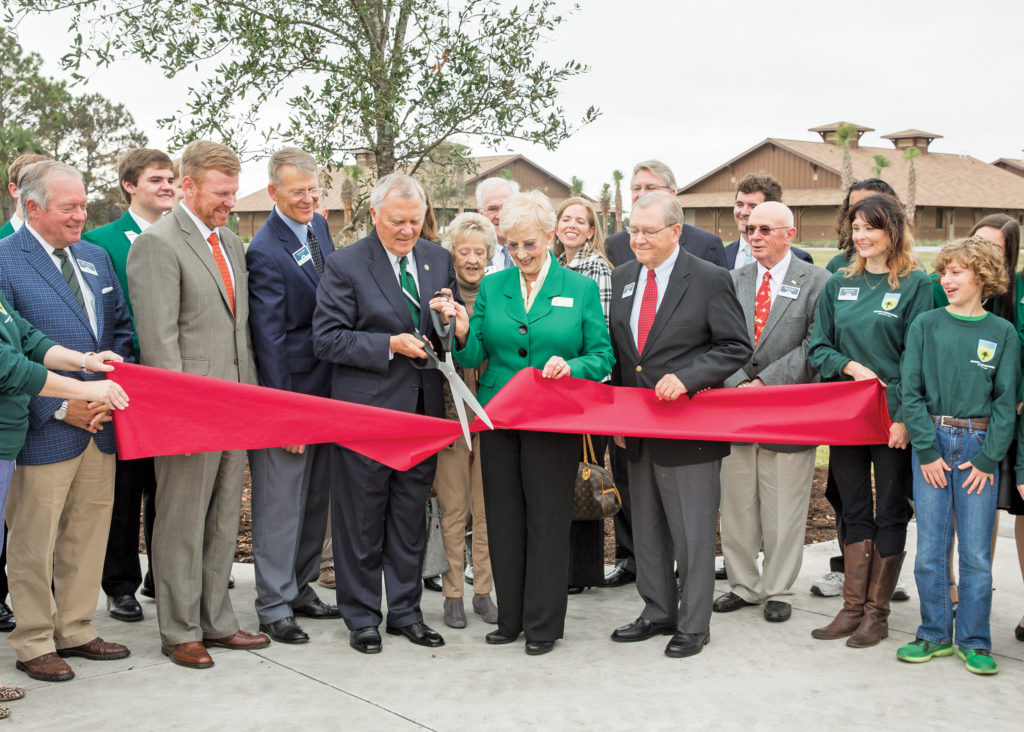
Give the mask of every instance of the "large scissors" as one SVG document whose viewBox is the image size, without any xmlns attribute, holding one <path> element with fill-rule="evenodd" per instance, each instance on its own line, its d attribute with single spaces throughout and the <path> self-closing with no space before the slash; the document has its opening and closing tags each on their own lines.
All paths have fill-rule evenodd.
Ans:
<svg viewBox="0 0 1024 732">
<path fill-rule="evenodd" d="M 472 392 L 459 376 L 454 365 L 452 353 L 455 335 L 454 320 L 444 323 L 439 312 L 431 309 L 431 317 L 434 330 L 437 335 L 444 358 L 440 358 L 418 328 L 414 328 L 414 335 L 423 342 L 427 358 L 423 364 L 417 359 L 412 359 L 413 365 L 419 369 L 435 369 L 441 372 L 448 381 L 463 433 L 468 447 L 472 450 L 471 437 L 465 407 L 465 403 L 491 430 L 495 429 L 492 422 Z M 403 288 L 403 292 L 408 299 L 419 307 L 419 303 Z M 445 293 L 437 292 L 434 296 L 450 299 Z"/>
</svg>

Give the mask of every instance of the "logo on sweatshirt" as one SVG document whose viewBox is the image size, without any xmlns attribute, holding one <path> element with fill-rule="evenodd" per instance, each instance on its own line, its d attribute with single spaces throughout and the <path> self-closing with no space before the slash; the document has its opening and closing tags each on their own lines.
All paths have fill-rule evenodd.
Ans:
<svg viewBox="0 0 1024 732">
<path fill-rule="evenodd" d="M 982 363 L 987 363 L 994 357 L 997 347 L 997 343 L 987 340 L 979 339 L 977 347 L 977 356 Z"/>
<path fill-rule="evenodd" d="M 881 305 L 882 309 L 886 311 L 892 311 L 898 304 L 901 297 L 901 293 L 887 292 L 883 297 Z"/>
</svg>

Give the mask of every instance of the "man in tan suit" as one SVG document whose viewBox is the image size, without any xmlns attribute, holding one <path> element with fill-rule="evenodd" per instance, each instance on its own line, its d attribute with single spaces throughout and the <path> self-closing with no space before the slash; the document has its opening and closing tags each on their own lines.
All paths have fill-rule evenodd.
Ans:
<svg viewBox="0 0 1024 732">
<path fill-rule="evenodd" d="M 236 200 L 240 163 L 229 147 L 206 141 L 194 141 L 184 151 L 181 162 L 184 197 L 171 213 L 137 238 L 128 255 L 127 270 L 143 364 L 183 372 L 256 385 L 257 379 L 248 323 L 247 270 L 242 242 L 225 226 Z M 157 492 L 152 556 L 162 650 L 174 663 L 191 668 L 207 668 L 214 664 L 205 647 L 215 646 L 236 649 L 262 648 L 269 644 L 267 636 L 240 631 L 228 594 L 228 583 L 237 535 L 245 457 L 244 450 L 156 457 Z"/>
</svg>

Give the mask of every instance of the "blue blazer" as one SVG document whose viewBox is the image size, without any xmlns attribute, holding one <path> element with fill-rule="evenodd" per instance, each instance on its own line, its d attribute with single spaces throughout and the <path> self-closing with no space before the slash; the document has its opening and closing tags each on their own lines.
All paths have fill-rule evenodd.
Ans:
<svg viewBox="0 0 1024 732">
<path fill-rule="evenodd" d="M 708 231 L 683 223 L 679 240 L 679 244 L 685 251 L 698 258 L 725 268 L 726 262 L 721 239 Z M 617 267 L 636 260 L 635 255 L 629 245 L 629 234 L 624 231 L 612 235 L 605 240 L 606 252 L 613 265 Z"/>
<path fill-rule="evenodd" d="M 316 292 L 320 277 L 310 255 L 301 266 L 295 256 L 304 246 L 275 210 L 268 218 L 249 244 L 246 254 L 246 262 L 249 275 L 249 323 L 259 379 L 262 386 L 326 397 L 330 395 L 331 365 L 315 356 L 313 346 L 312 323 L 316 302 Z M 325 263 L 334 250 L 326 220 L 320 214 L 314 214 L 312 225 Z"/>
<path fill-rule="evenodd" d="M 86 313 L 78 303 L 53 260 L 25 226 L 17 234 L 0 241 L 0 290 L 11 305 L 31 324 L 59 345 L 82 352 L 112 350 L 130 361 L 134 360 L 132 341 L 134 330 L 125 299 L 109 257 L 101 247 L 82 241 L 71 245 L 70 251 L 79 264 L 84 280 L 94 295 L 98 337 L 93 332 Z M 97 447 L 106 454 L 115 453 L 113 425 L 109 422 L 96 435 L 53 418 L 63 399 L 37 396 L 29 402 L 29 428 L 24 446 L 17 460 L 20 465 L 41 465 L 59 462 L 76 457 L 85 450 L 90 439 L 95 438 Z M 99 380 L 105 377 L 101 374 L 88 375 L 77 372 L 59 372 L 66 376 L 83 380 Z M 83 262 L 91 263 L 97 272 L 93 275 L 82 267 Z"/>
<path fill-rule="evenodd" d="M 337 399 L 415 413 L 421 388 L 425 414 L 437 417 L 444 417 L 443 377 L 438 370 L 418 370 L 409 358 L 397 354 L 389 359 L 391 335 L 413 331 L 413 323 L 389 257 L 374 228 L 368 236 L 336 252 L 328 258 L 317 294 L 317 305 L 313 320 L 314 350 L 317 357 L 332 363 L 331 396 Z M 419 331 L 430 339 L 434 336 L 428 303 L 434 292 L 446 287 L 459 297 L 452 257 L 439 245 L 420 238 L 414 248 L 420 300 Z"/>
<path fill-rule="evenodd" d="M 739 243 L 739 239 L 729 244 L 724 247 L 726 266 L 727 269 L 731 270 L 735 269 L 735 263 L 738 255 Z M 791 251 L 794 256 L 810 264 L 814 264 L 812 256 L 806 251 L 794 246 L 790 246 Z"/>
</svg>

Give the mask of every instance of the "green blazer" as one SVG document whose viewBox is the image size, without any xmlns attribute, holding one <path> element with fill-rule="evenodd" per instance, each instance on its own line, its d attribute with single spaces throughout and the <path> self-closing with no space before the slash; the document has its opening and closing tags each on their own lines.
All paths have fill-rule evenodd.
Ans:
<svg viewBox="0 0 1024 732">
<path fill-rule="evenodd" d="M 550 357 L 557 355 L 565 359 L 571 368 L 571 376 L 598 381 L 609 373 L 613 364 L 613 351 L 603 313 L 598 286 L 594 280 L 560 266 L 552 259 L 551 266 L 528 314 L 525 310 L 520 285 L 519 270 L 514 267 L 484 276 L 476 301 L 465 346 L 455 351 L 455 358 L 463 367 L 474 368 L 487 360 L 488 364 L 479 381 L 478 399 L 483 405 L 521 369 L 528 367 L 543 369 Z"/>
<path fill-rule="evenodd" d="M 11 223 L 9 219 L 8 221 L 4 223 L 2 227 L 0 227 L 0 239 L 13 235 L 14 231 L 13 225 Z"/>
<path fill-rule="evenodd" d="M 106 251 L 112 262 L 115 273 L 125 297 L 134 326 L 134 314 L 128 288 L 126 272 L 126 264 L 129 250 L 134 238 L 142 232 L 127 209 L 121 218 L 111 223 L 84 233 L 83 240 L 96 244 Z M 137 361 L 139 358 L 139 347 L 137 333 L 133 335 L 133 346 Z"/>
</svg>

